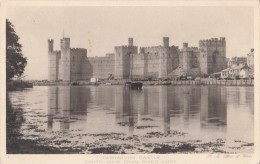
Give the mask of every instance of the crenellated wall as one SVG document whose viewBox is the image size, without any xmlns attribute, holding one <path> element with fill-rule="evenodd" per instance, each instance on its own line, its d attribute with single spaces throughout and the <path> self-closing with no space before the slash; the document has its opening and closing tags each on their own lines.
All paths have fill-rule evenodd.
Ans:
<svg viewBox="0 0 260 164">
<path fill-rule="evenodd" d="M 115 61 L 115 78 L 120 79 L 126 79 L 130 78 L 130 65 L 131 61 L 130 54 L 138 53 L 137 52 L 137 46 L 132 46 L 132 43 L 131 43 L 127 46 L 117 46 L 113 49 L 115 49 L 114 63 Z"/>
<path fill-rule="evenodd" d="M 144 53 L 139 53 L 137 54 L 131 54 L 131 65 L 130 76 L 133 78 L 146 78 L 147 76 L 147 68 L 148 70 L 147 65 L 148 67 L 147 62 L 147 57 L 148 55 Z"/>
<path fill-rule="evenodd" d="M 60 40 L 61 46 L 61 63 L 62 67 L 60 71 L 61 71 L 61 76 L 63 81 L 71 81 L 70 73 L 71 63 L 70 58 L 71 60 L 70 53 L 70 38 L 63 38 Z"/>
<path fill-rule="evenodd" d="M 226 56 L 226 43 L 225 38 L 213 38 L 209 40 L 199 40 L 199 48 L 195 47 L 189 47 L 187 43 L 183 43 L 183 48 L 181 49 L 177 46 L 169 46 L 169 37 L 163 37 L 162 42 L 163 46 L 144 47 L 140 47 L 140 52 L 138 53 L 138 47 L 134 45 L 133 38 L 128 38 L 128 45 L 124 46 L 117 46 L 114 48 L 115 52 L 107 54 L 103 57 L 87 57 L 87 49 L 79 48 L 70 48 L 70 38 L 62 38 L 60 43 L 61 47 L 61 51 L 53 51 L 53 39 L 48 40 L 49 46 L 48 57 L 49 55 L 49 81 L 55 81 L 59 80 L 66 81 L 73 81 L 88 80 L 93 77 L 97 78 L 106 79 L 112 76 L 117 79 L 146 78 L 168 78 L 170 73 L 175 76 L 182 72 L 186 72 L 186 74 L 192 74 L 196 68 L 196 77 L 200 74 L 209 74 L 223 70 L 227 67 Z"/>
<path fill-rule="evenodd" d="M 199 44 L 200 62 L 201 72 L 208 75 L 215 72 L 218 72 L 226 68 L 227 68 L 226 55 L 226 41 L 224 37 L 219 38 L 221 39 L 215 38 L 213 38 L 209 40 L 201 40 L 200 39 Z"/>
<path fill-rule="evenodd" d="M 144 56 L 146 60 L 142 62 L 144 66 L 144 70 L 145 76 L 155 78 L 167 78 L 168 74 L 175 68 L 177 68 L 179 64 L 179 60 L 178 47 L 174 46 L 169 47 L 168 44 L 168 40 L 164 38 L 163 39 L 163 43 L 165 46 L 144 47 L 141 47 L 140 50 L 141 54 L 145 54 Z M 135 61 L 136 64 L 139 61 Z M 138 68 L 134 68 L 135 70 Z"/>
<path fill-rule="evenodd" d="M 83 77 L 82 74 L 86 74 L 87 70 L 86 67 L 84 70 L 83 68 L 85 64 L 85 62 L 84 62 L 87 58 L 87 49 L 73 48 L 71 48 L 70 51 L 70 69 L 70 81 L 74 81 L 85 80 L 87 79 Z"/>
<path fill-rule="evenodd" d="M 90 64 L 92 67 L 92 73 L 93 71 L 92 77 L 101 78 L 108 78 L 111 74 L 114 75 L 114 66 L 115 68 L 114 61 L 114 54 L 106 54 L 106 56 L 104 57 L 89 57 L 88 60 Z"/>
<path fill-rule="evenodd" d="M 197 47 L 188 47 L 188 43 L 183 43 L 183 47 L 181 51 L 180 52 L 179 57 L 180 55 L 179 62 L 179 67 L 184 68 L 182 69 L 186 70 L 194 68 L 198 68 L 199 66 L 199 52 Z"/>
</svg>

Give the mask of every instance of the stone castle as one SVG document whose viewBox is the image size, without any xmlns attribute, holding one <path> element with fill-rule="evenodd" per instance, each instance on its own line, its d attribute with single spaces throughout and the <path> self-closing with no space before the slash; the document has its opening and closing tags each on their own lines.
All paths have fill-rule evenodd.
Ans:
<svg viewBox="0 0 260 164">
<path fill-rule="evenodd" d="M 219 38 L 214 38 L 207 40 L 199 40 L 199 47 L 189 47 L 187 43 L 183 43 L 182 49 L 175 45 L 169 46 L 169 37 L 163 37 L 163 45 L 150 47 L 140 47 L 139 52 L 138 51 L 138 47 L 133 44 L 133 38 L 128 38 L 128 45 L 122 46 L 116 46 L 114 49 L 114 53 L 110 53 L 103 57 L 87 57 L 87 49 L 79 48 L 70 48 L 70 38 L 63 38 L 60 41 L 60 51 L 54 51 L 53 46 L 53 39 L 48 40 L 49 46 L 49 50 L 48 54 L 49 60 L 49 81 L 75 81 L 88 80 L 93 77 L 96 78 L 107 79 L 111 77 L 116 79 L 149 78 L 170 78 L 182 75 L 194 76 L 209 75 L 213 73 L 219 72 L 227 67 L 226 56 L 226 41 L 224 37 Z"/>
</svg>

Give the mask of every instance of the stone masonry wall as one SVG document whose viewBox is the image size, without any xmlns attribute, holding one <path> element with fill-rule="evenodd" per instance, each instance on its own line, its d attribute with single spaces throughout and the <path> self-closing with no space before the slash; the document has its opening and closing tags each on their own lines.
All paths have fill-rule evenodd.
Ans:
<svg viewBox="0 0 260 164">
<path fill-rule="evenodd" d="M 199 43 L 200 49 L 199 47 L 200 55 L 200 62 L 201 72 L 208 75 L 215 72 L 218 72 L 226 68 L 227 67 L 226 56 L 226 43 L 225 38 L 219 38 L 221 39 L 215 38 L 213 38 L 209 40 L 200 40 Z"/>
<path fill-rule="evenodd" d="M 114 75 L 114 70 L 115 66 L 114 61 L 114 55 L 112 55 L 110 54 L 105 57 L 89 57 L 88 59 L 90 66 L 91 64 L 92 70 L 92 77 L 104 79 L 108 78 L 111 74 Z"/>
<path fill-rule="evenodd" d="M 167 78 L 170 73 L 180 68 L 186 70 L 196 68 L 201 71 L 202 74 L 209 74 L 223 70 L 227 67 L 226 56 L 226 43 L 225 38 L 213 38 L 209 40 L 199 40 L 199 49 L 196 47 L 188 47 L 187 43 L 183 43 L 183 49 L 180 50 L 177 46 L 169 46 L 169 37 L 163 37 L 163 46 L 143 47 L 140 48 L 140 54 L 137 50 L 137 46 L 133 46 L 133 38 L 128 38 L 128 46 L 115 46 L 115 53 L 108 54 L 104 57 L 87 57 L 87 49 L 70 49 L 70 38 L 62 38 L 60 43 L 61 45 L 61 51 L 53 51 L 53 40 L 49 40 L 49 81 L 55 81 L 59 80 L 66 81 L 71 81 L 88 80 L 92 77 L 105 79 L 112 75 L 117 79 L 142 78 Z"/>
<path fill-rule="evenodd" d="M 87 70 L 85 69 L 83 69 L 85 63 L 84 61 L 86 60 L 87 56 L 87 49 L 73 48 L 71 49 L 70 50 L 70 62 L 71 60 L 70 67 L 70 81 L 75 81 L 84 80 L 84 77 L 83 79 L 82 74 L 86 74 L 83 72 Z"/>
</svg>

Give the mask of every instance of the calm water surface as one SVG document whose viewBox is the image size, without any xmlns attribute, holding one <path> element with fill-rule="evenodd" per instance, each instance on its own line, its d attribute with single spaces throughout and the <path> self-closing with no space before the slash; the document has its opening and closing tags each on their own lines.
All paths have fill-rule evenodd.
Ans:
<svg viewBox="0 0 260 164">
<path fill-rule="evenodd" d="M 90 133 L 94 134 L 105 133 L 123 133 L 127 135 L 141 135 L 150 132 L 160 132 L 167 134 L 170 130 L 174 130 L 189 133 L 191 137 L 208 140 L 220 138 L 235 140 L 241 140 L 249 142 L 253 142 L 254 92 L 254 87 L 198 86 L 145 86 L 141 91 L 125 89 L 123 86 L 100 86 L 96 87 L 92 86 L 45 86 L 37 87 L 22 91 L 10 92 L 9 95 L 11 102 L 15 107 L 22 107 L 28 113 L 32 112 L 37 113 L 39 117 L 31 117 L 25 114 L 25 119 L 38 120 L 42 122 L 41 124 L 35 123 L 38 128 L 47 132 L 52 132 L 59 131 L 68 132 L 76 130 L 80 133 Z"/>
</svg>

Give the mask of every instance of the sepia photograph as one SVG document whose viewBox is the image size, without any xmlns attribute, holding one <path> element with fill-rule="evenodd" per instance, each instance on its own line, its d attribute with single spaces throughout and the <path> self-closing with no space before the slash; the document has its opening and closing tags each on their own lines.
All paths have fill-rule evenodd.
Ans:
<svg viewBox="0 0 260 164">
<path fill-rule="evenodd" d="M 259 37 L 257 41 L 256 21 L 257 3 L 246 5 L 145 5 L 82 5 L 17 5 L 13 3 L 5 6 L 4 23 L 6 27 L 5 64 L 6 77 L 4 81 L 6 85 L 5 114 L 5 151 L 7 155 L 46 154 L 107 154 L 158 155 L 162 154 L 181 155 L 237 155 L 242 154 L 252 156 L 256 153 L 256 111 L 255 107 L 260 101 L 255 102 L 258 70 L 260 61 L 256 61 L 255 52 L 259 52 Z M 176 163 L 173 161 L 164 161 L 164 163 Z M 84 163 L 95 163 L 90 161 Z"/>
</svg>

